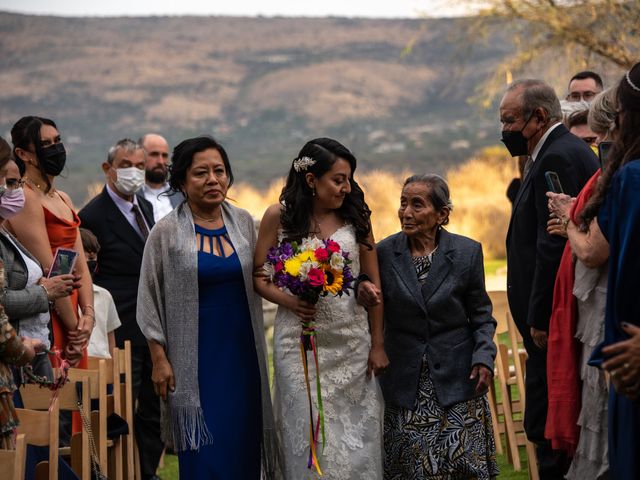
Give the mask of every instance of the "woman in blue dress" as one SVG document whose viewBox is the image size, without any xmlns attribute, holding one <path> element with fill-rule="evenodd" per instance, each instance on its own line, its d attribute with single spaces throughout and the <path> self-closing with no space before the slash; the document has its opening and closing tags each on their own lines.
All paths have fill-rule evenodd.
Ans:
<svg viewBox="0 0 640 480">
<path fill-rule="evenodd" d="M 162 399 L 162 422 L 164 439 L 178 451 L 180 479 L 246 479 L 275 478 L 277 451 L 270 398 L 261 302 L 252 289 L 252 257 L 256 239 L 253 220 L 249 213 L 228 204 L 225 197 L 233 179 L 228 157 L 222 146 L 210 137 L 199 137 L 183 141 L 173 150 L 170 184 L 173 192 L 182 192 L 186 200 L 152 229 L 145 247 L 139 290 L 137 316 L 138 322 L 148 341 L 153 363 L 152 379 L 157 393 Z"/>
<path fill-rule="evenodd" d="M 609 371 L 612 385 L 609 398 L 609 449 L 610 477 L 622 480 L 640 479 L 640 302 L 640 284 L 637 279 L 640 272 L 640 256 L 638 250 L 640 243 L 640 63 L 624 75 L 618 87 L 619 111 L 617 121 L 619 128 L 619 136 L 612 148 L 608 163 L 595 192 L 583 215 L 587 218 L 597 215 L 597 223 L 609 244 L 610 253 L 607 298 L 605 313 L 605 338 L 603 344 L 595 350 L 590 363 L 594 365 L 601 365 Z"/>
</svg>

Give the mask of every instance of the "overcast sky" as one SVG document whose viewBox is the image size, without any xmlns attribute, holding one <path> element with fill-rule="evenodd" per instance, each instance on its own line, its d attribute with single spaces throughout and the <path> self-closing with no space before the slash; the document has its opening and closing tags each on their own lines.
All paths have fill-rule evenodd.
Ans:
<svg viewBox="0 0 640 480">
<path fill-rule="evenodd" d="M 124 0 L 91 1 L 83 0 L 0 0 L 0 10 L 32 14 L 70 16 L 108 16 L 187 15 L 288 16 L 330 16 L 400 18 L 413 18 L 426 15 L 433 16 L 449 16 L 453 11 L 446 0 L 326 0 L 319 1 L 297 0 L 145 0 L 138 1 Z"/>
</svg>

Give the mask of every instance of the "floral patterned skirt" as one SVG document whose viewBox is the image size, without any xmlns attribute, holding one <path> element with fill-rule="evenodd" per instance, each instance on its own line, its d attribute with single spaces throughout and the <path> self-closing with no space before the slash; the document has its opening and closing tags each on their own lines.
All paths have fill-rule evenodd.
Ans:
<svg viewBox="0 0 640 480">
<path fill-rule="evenodd" d="M 416 407 L 414 411 L 388 404 L 385 409 L 384 434 L 385 460 L 384 465 L 384 480 L 437 480 L 470 479 L 487 480 L 497 477 L 499 472 L 496 460 L 496 454 L 488 402 L 486 396 L 479 397 L 457 404 L 445 410 L 438 402 L 425 355 L 423 360 Z"/>
</svg>

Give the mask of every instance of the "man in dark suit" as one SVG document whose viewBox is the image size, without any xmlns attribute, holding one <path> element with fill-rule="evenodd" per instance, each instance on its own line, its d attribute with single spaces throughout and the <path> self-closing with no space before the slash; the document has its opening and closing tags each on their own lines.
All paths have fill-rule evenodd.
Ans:
<svg viewBox="0 0 640 480">
<path fill-rule="evenodd" d="M 507 283 L 509 306 L 515 322 L 523 338 L 528 357 L 526 369 L 526 407 L 524 424 L 528 439 L 536 444 L 541 478 L 562 478 L 569 462 L 561 454 L 553 451 L 544 436 L 547 410 L 546 344 L 556 275 L 566 241 L 563 237 L 548 234 L 546 230 L 549 217 L 546 194 L 548 190 L 544 172 L 552 171 L 557 173 L 565 193 L 575 197 L 598 167 L 598 160 L 585 142 L 570 133 L 561 123 L 562 115 L 559 101 L 553 89 L 541 80 L 523 80 L 515 82 L 509 86 L 500 104 L 500 121 L 503 128 L 502 139 L 512 156 L 527 155 L 522 184 L 515 199 L 507 236 Z"/>
<path fill-rule="evenodd" d="M 115 332 L 117 346 L 122 348 L 125 340 L 130 340 L 132 345 L 133 398 L 137 403 L 134 422 L 134 429 L 139 450 L 142 476 L 146 479 L 154 478 L 164 446 L 160 438 L 160 409 L 159 398 L 155 395 L 151 379 L 152 363 L 146 341 L 139 328 L 136 319 L 137 290 L 145 241 L 154 223 L 152 205 L 135 195 L 144 183 L 145 151 L 139 144 L 126 138 L 116 143 L 109 151 L 107 161 L 101 165 L 106 177 L 106 185 L 102 192 L 90 201 L 79 213 L 83 228 L 89 229 L 97 238 L 101 247 L 98 256 L 98 265 L 94 280 L 96 284 L 108 290 L 113 297 L 122 325 Z"/>
</svg>

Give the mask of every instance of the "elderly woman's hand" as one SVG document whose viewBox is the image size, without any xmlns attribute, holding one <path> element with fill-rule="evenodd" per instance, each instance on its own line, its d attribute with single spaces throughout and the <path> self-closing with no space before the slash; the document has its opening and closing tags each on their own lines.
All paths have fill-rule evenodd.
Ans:
<svg viewBox="0 0 640 480">
<path fill-rule="evenodd" d="M 63 274 L 65 275 L 60 275 L 49 278 L 43 277 L 38 281 L 38 284 L 42 285 L 47 293 L 48 300 L 53 301 L 70 295 L 74 287 L 74 276 L 70 274 Z"/>
<path fill-rule="evenodd" d="M 640 397 L 640 327 L 624 322 L 621 326 L 626 333 L 630 335 L 629 339 L 614 344 L 603 348 L 602 353 L 609 358 L 603 363 L 603 368 L 610 372 L 612 382 L 617 392 L 634 400 Z"/>
<path fill-rule="evenodd" d="M 547 227 L 547 231 L 550 235 L 554 235 L 561 236 L 567 239 L 567 223 L 561 219 L 556 217 L 552 217 L 548 219 Z"/>
<path fill-rule="evenodd" d="M 357 289 L 357 303 L 366 308 L 375 306 L 381 303 L 382 292 L 373 282 L 367 280 L 359 282 Z"/>
<path fill-rule="evenodd" d="M 564 194 L 559 194 L 551 192 L 547 192 L 546 194 L 548 198 L 548 208 L 551 216 L 561 219 L 568 218 L 570 214 L 570 210 L 572 206 L 576 199 Z"/>
<path fill-rule="evenodd" d="M 168 391 L 173 392 L 175 389 L 175 380 L 172 368 L 166 356 L 164 359 L 159 358 L 154 360 L 151 378 L 154 385 L 154 392 L 164 400 L 166 401 L 167 393 Z"/>
<path fill-rule="evenodd" d="M 382 374 L 389 364 L 389 361 L 383 346 L 372 346 L 369 353 L 367 368 L 367 378 L 371 378 L 372 373 L 376 376 Z"/>
<path fill-rule="evenodd" d="M 478 379 L 476 387 L 476 393 L 480 394 L 486 392 L 493 378 L 493 374 L 489 368 L 482 364 L 477 364 L 473 366 L 470 377 L 471 380 Z"/>
</svg>

